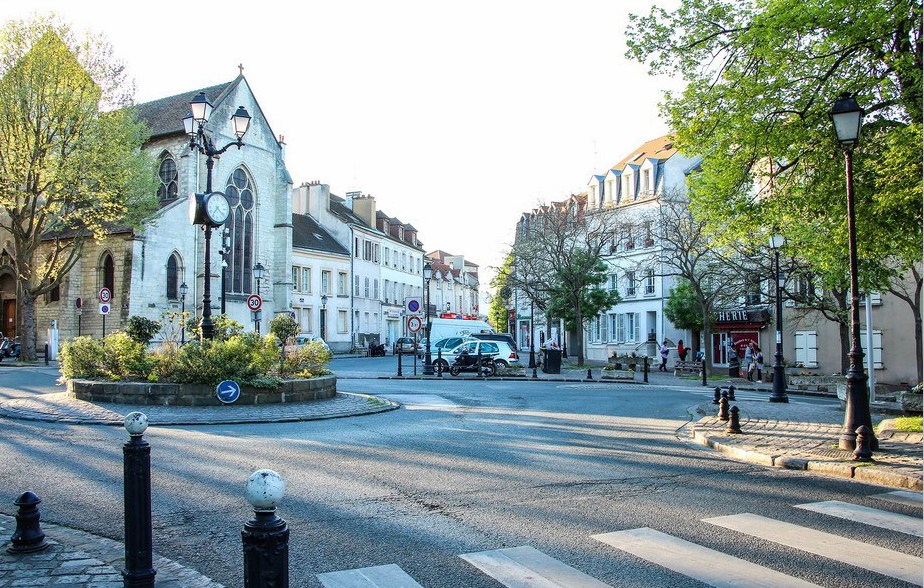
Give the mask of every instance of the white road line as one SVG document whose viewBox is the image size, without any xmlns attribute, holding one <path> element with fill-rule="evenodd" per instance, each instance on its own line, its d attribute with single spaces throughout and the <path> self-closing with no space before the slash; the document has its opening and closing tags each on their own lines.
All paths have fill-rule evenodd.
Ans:
<svg viewBox="0 0 924 588">
<path fill-rule="evenodd" d="M 894 491 L 890 492 L 872 495 L 873 498 L 912 506 L 920 508 L 924 505 L 924 499 L 922 499 L 922 493 L 910 491 Z"/>
<path fill-rule="evenodd" d="M 609 586 L 529 546 L 511 548 L 465 554 L 459 556 L 508 588 L 610 588 Z"/>
<path fill-rule="evenodd" d="M 835 500 L 794 505 L 798 508 L 891 530 L 919 537 L 923 536 L 922 529 L 923 523 L 921 518 L 871 508 L 840 501 Z"/>
<path fill-rule="evenodd" d="M 921 558 L 893 551 L 858 541 L 749 513 L 704 519 L 703 521 L 776 543 L 805 551 L 921 586 L 924 573 L 924 562 Z"/>
<path fill-rule="evenodd" d="M 333 572 L 315 575 L 326 588 L 424 588 L 404 572 L 401 568 L 394 564 Z"/>
<path fill-rule="evenodd" d="M 744 585 L 760 588 L 809 588 L 817 585 L 747 561 L 646 527 L 591 536 L 595 539 L 676 572 L 718 588 L 739 588 Z"/>
</svg>

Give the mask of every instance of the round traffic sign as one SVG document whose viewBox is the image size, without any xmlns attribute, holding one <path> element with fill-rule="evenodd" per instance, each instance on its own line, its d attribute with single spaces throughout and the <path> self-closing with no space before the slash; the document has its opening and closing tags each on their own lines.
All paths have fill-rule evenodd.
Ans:
<svg viewBox="0 0 924 588">
<path fill-rule="evenodd" d="M 407 307 L 410 312 L 415 313 L 420 312 L 420 302 L 415 299 L 411 299 L 408 303 Z"/>
<path fill-rule="evenodd" d="M 108 288 L 104 287 L 99 290 L 98 296 L 101 303 L 107 303 L 111 301 L 112 295 L 111 291 Z"/>
<path fill-rule="evenodd" d="M 263 302 L 261 296 L 255 294 L 251 294 L 247 300 L 247 304 L 250 310 L 255 311 L 260 310 Z"/>
<path fill-rule="evenodd" d="M 420 318 L 416 316 L 413 316 L 408 318 L 407 324 L 408 330 L 414 333 L 418 332 L 422 326 L 422 322 Z"/>
<path fill-rule="evenodd" d="M 235 402 L 240 396 L 240 387 L 236 382 L 229 380 L 225 380 L 218 384 L 216 388 L 216 396 L 222 403 L 229 404 Z"/>
</svg>

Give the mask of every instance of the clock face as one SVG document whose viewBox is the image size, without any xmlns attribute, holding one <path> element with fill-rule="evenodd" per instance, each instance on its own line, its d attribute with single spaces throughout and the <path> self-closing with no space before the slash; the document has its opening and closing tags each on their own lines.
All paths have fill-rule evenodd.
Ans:
<svg viewBox="0 0 924 588">
<path fill-rule="evenodd" d="M 224 224 L 228 217 L 230 212 L 230 206 L 224 194 L 216 192 L 209 195 L 206 202 L 206 213 L 210 222 L 214 225 L 219 225 Z"/>
</svg>

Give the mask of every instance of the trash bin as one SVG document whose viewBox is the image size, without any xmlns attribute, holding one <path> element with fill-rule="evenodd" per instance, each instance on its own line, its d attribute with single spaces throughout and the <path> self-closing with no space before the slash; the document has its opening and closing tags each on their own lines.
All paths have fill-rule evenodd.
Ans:
<svg viewBox="0 0 924 588">
<path fill-rule="evenodd" d="M 549 374 L 561 374 L 561 367 L 562 351 L 557 349 L 546 349 L 544 353 L 543 364 L 543 372 Z"/>
</svg>

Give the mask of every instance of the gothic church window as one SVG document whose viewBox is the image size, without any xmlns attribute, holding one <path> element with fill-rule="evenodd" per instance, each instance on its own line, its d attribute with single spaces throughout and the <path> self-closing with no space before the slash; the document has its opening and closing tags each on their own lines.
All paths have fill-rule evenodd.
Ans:
<svg viewBox="0 0 924 588">
<path fill-rule="evenodd" d="M 231 250 L 228 261 L 230 278 L 228 286 L 228 292 L 250 294 L 253 290 L 252 268 L 254 264 L 254 251 L 255 197 L 253 180 L 243 167 L 239 167 L 230 175 L 224 192 L 232 209 L 226 225 L 230 230 L 231 240 Z"/>
<path fill-rule="evenodd" d="M 114 277 L 114 262 L 112 256 L 108 251 L 101 256 L 97 270 L 97 279 L 99 288 L 107 288 L 110 292 L 113 299 L 115 298 Z"/>
<path fill-rule="evenodd" d="M 179 300 L 180 267 L 180 263 L 178 255 L 174 253 L 167 259 L 166 274 L 166 296 L 168 300 Z"/>
<path fill-rule="evenodd" d="M 173 158 L 169 155 L 164 155 L 161 160 L 158 172 L 160 182 L 157 195 L 159 200 L 169 200 L 177 197 L 178 189 L 178 176 L 176 164 Z"/>
</svg>

